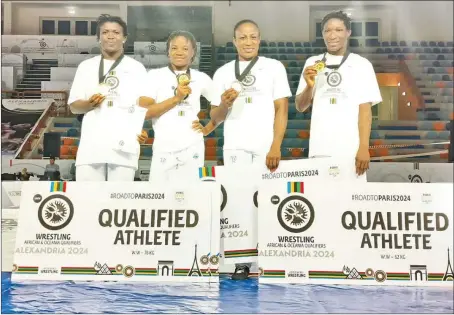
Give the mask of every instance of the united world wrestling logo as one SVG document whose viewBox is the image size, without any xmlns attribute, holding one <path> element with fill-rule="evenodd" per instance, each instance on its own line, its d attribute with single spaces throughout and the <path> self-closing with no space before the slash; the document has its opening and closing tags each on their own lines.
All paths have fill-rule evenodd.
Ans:
<svg viewBox="0 0 454 315">
<path fill-rule="evenodd" d="M 271 204 L 279 204 L 277 212 L 277 218 L 281 226 L 287 231 L 293 233 L 301 233 L 309 229 L 313 223 L 315 218 L 315 214 L 314 207 L 308 199 L 302 196 L 303 191 L 304 193 L 303 183 L 298 183 L 290 182 L 287 184 L 290 195 L 281 201 L 277 195 L 274 195 L 271 199 Z"/>
<path fill-rule="evenodd" d="M 71 221 L 73 217 L 74 213 L 74 207 L 70 199 L 63 195 L 56 194 L 50 196 L 46 198 L 40 203 L 38 211 L 38 219 L 41 225 L 45 228 L 49 230 L 55 231 L 60 230 L 67 226 Z M 40 195 L 37 195 L 33 198 L 35 202 L 39 202 L 41 200 Z"/>
<path fill-rule="evenodd" d="M 256 79 L 254 75 L 250 74 L 248 74 L 242 81 L 242 85 L 245 86 L 251 86 L 255 83 Z"/>
</svg>

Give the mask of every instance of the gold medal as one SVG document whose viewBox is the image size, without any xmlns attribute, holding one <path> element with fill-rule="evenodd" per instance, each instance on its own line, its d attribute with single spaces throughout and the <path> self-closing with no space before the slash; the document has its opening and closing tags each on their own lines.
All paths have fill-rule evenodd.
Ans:
<svg viewBox="0 0 454 315">
<path fill-rule="evenodd" d="M 316 68 L 317 73 L 319 73 L 324 70 L 325 66 L 325 63 L 322 61 L 317 61 L 314 66 L 315 70 Z"/>
<path fill-rule="evenodd" d="M 181 74 L 177 75 L 177 81 L 179 85 L 184 85 L 189 83 L 190 81 L 190 76 L 186 73 Z"/>
</svg>

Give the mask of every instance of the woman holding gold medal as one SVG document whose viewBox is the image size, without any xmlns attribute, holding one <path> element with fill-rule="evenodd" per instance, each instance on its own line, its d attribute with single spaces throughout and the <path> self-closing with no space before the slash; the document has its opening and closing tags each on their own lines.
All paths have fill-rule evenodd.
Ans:
<svg viewBox="0 0 454 315">
<path fill-rule="evenodd" d="M 175 31 L 169 37 L 167 43 L 167 50 L 169 58 L 169 66 L 150 70 L 147 79 L 148 90 L 146 96 L 140 99 L 140 105 L 147 109 L 146 119 L 151 119 L 154 131 L 153 154 L 151 163 L 149 180 L 170 180 L 175 176 L 181 178 L 198 180 L 198 168 L 204 166 L 205 156 L 205 148 L 203 135 L 192 128 L 193 121 L 198 121 L 198 114 L 200 110 L 200 97 L 204 96 L 210 102 L 212 98 L 212 79 L 206 74 L 194 69 L 189 69 L 197 54 L 197 43 L 195 38 L 190 32 L 182 31 Z"/>
<path fill-rule="evenodd" d="M 366 180 L 364 173 L 368 169 L 370 160 L 369 149 L 369 142 L 372 119 L 371 106 L 381 103 L 382 99 L 373 66 L 368 60 L 354 53 L 348 51 L 348 42 L 351 32 L 351 20 L 345 13 L 340 11 L 331 13 L 324 17 L 321 24 L 324 40 L 327 47 L 327 53 L 311 57 L 306 61 L 296 94 L 296 109 L 302 112 L 306 110 L 312 105 L 312 110 L 309 145 L 309 157 L 334 157 L 342 159 L 351 159 L 357 176 L 362 176 Z M 356 175 L 353 171 L 352 177 Z"/>
<path fill-rule="evenodd" d="M 71 89 L 68 102 L 73 113 L 84 115 L 81 130 L 81 137 L 76 160 L 76 181 L 133 181 L 136 169 L 137 171 L 140 148 L 138 141 L 144 141 L 143 135 L 138 136 L 141 132 L 146 111 L 137 105 L 139 97 L 144 94 L 145 88 L 146 69 L 141 63 L 125 55 L 123 47 L 127 34 L 127 25 L 121 18 L 108 15 L 101 15 L 98 20 L 97 29 L 97 35 L 101 48 L 101 55 L 85 60 L 79 64 Z"/>
</svg>

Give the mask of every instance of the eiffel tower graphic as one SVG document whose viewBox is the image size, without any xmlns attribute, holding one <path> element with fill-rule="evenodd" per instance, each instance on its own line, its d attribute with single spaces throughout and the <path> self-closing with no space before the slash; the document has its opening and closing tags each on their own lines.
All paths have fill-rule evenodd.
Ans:
<svg viewBox="0 0 454 315">
<path fill-rule="evenodd" d="M 201 277 L 202 275 L 201 271 L 198 264 L 197 255 L 197 243 L 195 246 L 195 250 L 194 261 L 192 266 L 188 274 L 188 276 L 193 276 L 195 274 Z"/>
<path fill-rule="evenodd" d="M 450 260 L 449 247 L 448 249 L 448 263 L 446 271 L 442 280 L 443 281 L 454 281 L 454 274 L 452 266 Z"/>
</svg>

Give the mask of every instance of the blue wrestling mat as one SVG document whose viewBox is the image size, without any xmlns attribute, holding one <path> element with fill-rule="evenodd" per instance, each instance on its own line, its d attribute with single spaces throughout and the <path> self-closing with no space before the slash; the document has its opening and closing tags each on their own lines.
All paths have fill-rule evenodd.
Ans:
<svg viewBox="0 0 454 315">
<path fill-rule="evenodd" d="M 2 313 L 84 313 L 88 314 L 99 313 L 281 313 L 439 313 L 452 314 L 454 310 L 453 305 L 454 288 L 377 287 L 364 287 L 309 285 L 258 285 L 257 278 L 244 281 L 233 281 L 225 277 L 221 279 L 219 284 L 184 284 L 103 283 L 94 282 L 80 283 L 69 282 L 51 283 L 10 284 L 11 273 L 2 272 Z"/>
</svg>

